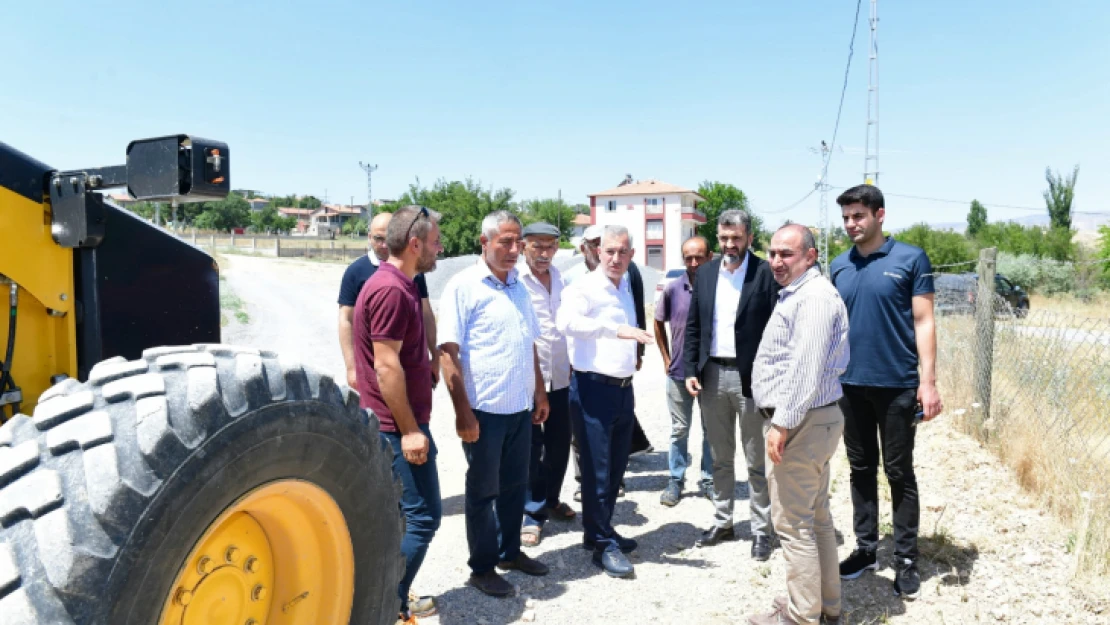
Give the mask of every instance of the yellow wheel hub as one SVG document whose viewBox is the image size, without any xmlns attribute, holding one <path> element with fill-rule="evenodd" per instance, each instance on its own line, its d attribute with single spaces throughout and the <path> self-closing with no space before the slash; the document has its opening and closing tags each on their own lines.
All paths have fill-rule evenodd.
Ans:
<svg viewBox="0 0 1110 625">
<path fill-rule="evenodd" d="M 354 584 L 354 559 L 349 530 L 340 508 L 326 492 L 311 483 L 298 480 L 283 480 L 258 487 L 228 508 L 213 522 L 185 560 L 164 604 L 160 625 L 306 625 L 320 623 L 347 623 L 350 617 Z"/>
</svg>

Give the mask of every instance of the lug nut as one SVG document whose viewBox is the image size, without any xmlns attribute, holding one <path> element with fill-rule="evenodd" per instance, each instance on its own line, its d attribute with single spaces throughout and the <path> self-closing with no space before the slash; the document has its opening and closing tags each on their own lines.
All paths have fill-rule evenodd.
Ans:
<svg viewBox="0 0 1110 625">
<path fill-rule="evenodd" d="M 238 561 L 239 557 L 239 549 L 233 546 L 230 546 L 225 553 L 225 558 L 228 563 L 234 563 Z"/>
<path fill-rule="evenodd" d="M 260 601 L 266 598 L 266 589 L 261 585 L 256 585 L 253 589 L 251 595 L 252 601 Z"/>
<path fill-rule="evenodd" d="M 179 588 L 176 593 L 175 598 L 175 602 L 182 606 L 187 606 L 190 602 L 193 596 L 192 592 L 184 588 Z"/>
<path fill-rule="evenodd" d="M 252 556 L 247 559 L 244 566 L 245 570 L 249 573 L 257 573 L 259 568 L 258 562 L 257 558 Z"/>
</svg>

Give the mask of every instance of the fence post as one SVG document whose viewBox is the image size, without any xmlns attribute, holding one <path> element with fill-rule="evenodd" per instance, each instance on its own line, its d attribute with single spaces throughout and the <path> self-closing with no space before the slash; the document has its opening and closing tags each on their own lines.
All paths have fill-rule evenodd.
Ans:
<svg viewBox="0 0 1110 625">
<path fill-rule="evenodd" d="M 210 235 L 210 247 L 215 250 L 215 235 L 214 233 Z"/>
<path fill-rule="evenodd" d="M 310 257 L 309 244 L 309 242 L 308 237 L 305 237 L 305 252 L 304 256 L 306 259 Z"/>
<path fill-rule="evenodd" d="M 252 252 L 257 250 L 257 236 L 253 236 L 252 239 L 251 248 Z"/>
<path fill-rule="evenodd" d="M 276 236 L 274 242 L 275 257 L 280 259 L 281 255 L 281 246 L 280 242 L 281 238 L 280 236 Z"/>
<path fill-rule="evenodd" d="M 983 421 L 990 418 L 994 334 L 995 324 L 995 296 L 994 289 L 997 248 L 986 248 L 981 250 L 978 266 L 978 292 L 976 298 L 976 320 L 975 391 L 975 401 L 980 405 L 980 427 Z"/>
<path fill-rule="evenodd" d="M 195 247 L 197 243 L 196 230 L 194 227 L 192 230 L 192 235 L 191 242 Z"/>
</svg>

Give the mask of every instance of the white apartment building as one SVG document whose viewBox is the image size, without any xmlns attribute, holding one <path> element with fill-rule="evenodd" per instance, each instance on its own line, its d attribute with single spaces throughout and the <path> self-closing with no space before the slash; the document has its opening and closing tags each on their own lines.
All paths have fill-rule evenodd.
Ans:
<svg viewBox="0 0 1110 625">
<path fill-rule="evenodd" d="M 694 234 L 697 226 L 706 223 L 706 216 L 698 210 L 698 204 L 706 200 L 695 191 L 657 180 L 633 181 L 630 175 L 617 187 L 589 195 L 591 223 L 599 225 L 622 225 L 629 229 L 634 238 L 634 263 L 664 271 L 683 268 L 681 244 Z"/>
</svg>

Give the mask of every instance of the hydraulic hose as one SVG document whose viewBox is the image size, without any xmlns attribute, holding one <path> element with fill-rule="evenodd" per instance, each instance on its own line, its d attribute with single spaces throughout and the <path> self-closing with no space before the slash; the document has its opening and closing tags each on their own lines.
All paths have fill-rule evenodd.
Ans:
<svg viewBox="0 0 1110 625">
<path fill-rule="evenodd" d="M 11 376 L 11 369 L 14 352 L 18 305 L 18 285 L 13 281 L 10 286 L 9 305 L 10 309 L 8 327 L 8 339 L 4 359 L 0 363 L 0 396 L 9 389 L 14 390 L 16 386 Z M 20 409 L 19 402 L 12 404 L 12 417 L 18 414 Z M 2 406 L 0 406 L 0 418 L 3 418 Z"/>
</svg>

